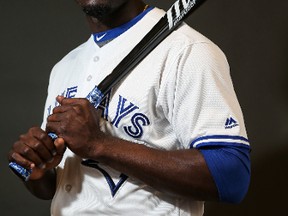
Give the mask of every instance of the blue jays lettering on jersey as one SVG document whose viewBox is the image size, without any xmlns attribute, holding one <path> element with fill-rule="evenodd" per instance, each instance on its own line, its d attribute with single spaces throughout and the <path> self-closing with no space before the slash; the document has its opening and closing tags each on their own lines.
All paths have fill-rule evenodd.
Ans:
<svg viewBox="0 0 288 216">
<path fill-rule="evenodd" d="M 134 104 L 130 102 L 123 96 L 119 95 L 117 108 L 114 119 L 110 122 L 114 127 L 118 129 L 123 129 L 125 133 L 129 136 L 133 138 L 141 138 L 143 134 L 143 127 L 150 125 L 150 121 L 148 117 L 143 113 L 139 112 L 135 113 L 134 111 L 139 110 L 139 107 Z M 109 121 L 108 115 L 112 116 L 113 111 L 109 110 L 110 99 L 111 95 L 111 90 L 103 99 L 98 107 L 98 109 L 102 110 L 102 117 L 107 121 Z M 65 97 L 70 98 L 75 98 L 77 91 L 78 86 L 74 86 L 66 89 L 61 95 L 65 95 Z M 119 128 L 120 121 L 124 118 L 130 118 L 131 124 L 127 125 L 123 125 L 123 126 Z M 48 115 L 50 115 L 52 111 L 52 104 L 48 108 Z M 59 105 L 55 99 L 55 103 L 53 108 Z"/>
</svg>

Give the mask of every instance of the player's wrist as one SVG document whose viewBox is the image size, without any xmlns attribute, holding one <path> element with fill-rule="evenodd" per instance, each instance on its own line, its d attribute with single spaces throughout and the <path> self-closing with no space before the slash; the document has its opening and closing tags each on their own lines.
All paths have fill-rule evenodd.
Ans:
<svg viewBox="0 0 288 216">
<path fill-rule="evenodd" d="M 51 200 L 53 197 L 56 191 L 56 170 L 54 169 L 49 169 L 51 170 L 46 170 L 46 172 L 39 172 L 38 175 L 33 174 L 32 176 L 29 180 L 24 183 L 27 189 L 33 194 L 37 197 L 41 199 L 47 200 Z"/>
<path fill-rule="evenodd" d="M 103 133 L 100 138 L 99 137 L 95 143 L 94 142 L 94 147 L 92 151 L 90 151 L 90 155 L 89 158 L 96 161 L 103 163 L 106 163 L 107 160 L 109 160 L 109 154 L 112 154 L 113 150 L 116 150 L 112 147 L 115 146 L 115 142 L 117 142 L 117 138 L 107 135 Z"/>
</svg>

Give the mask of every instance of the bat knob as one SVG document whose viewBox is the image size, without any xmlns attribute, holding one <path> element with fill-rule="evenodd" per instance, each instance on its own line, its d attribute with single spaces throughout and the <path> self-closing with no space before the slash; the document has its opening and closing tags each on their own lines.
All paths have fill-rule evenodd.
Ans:
<svg viewBox="0 0 288 216">
<path fill-rule="evenodd" d="M 26 181 L 28 181 L 30 176 L 32 172 L 32 170 L 30 169 L 23 168 L 23 167 L 14 162 L 10 162 L 9 165 L 9 167 L 14 173 L 15 174 L 23 180 Z"/>
</svg>

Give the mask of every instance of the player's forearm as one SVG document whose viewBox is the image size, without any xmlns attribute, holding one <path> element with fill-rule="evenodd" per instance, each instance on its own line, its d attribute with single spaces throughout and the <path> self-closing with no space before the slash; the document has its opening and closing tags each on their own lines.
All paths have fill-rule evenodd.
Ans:
<svg viewBox="0 0 288 216">
<path fill-rule="evenodd" d="M 48 200 L 52 199 L 55 193 L 56 189 L 56 173 L 54 169 L 53 169 L 46 171 L 46 172 L 42 178 L 35 180 L 30 180 L 24 183 L 26 187 L 32 194 L 41 199 Z"/>
<path fill-rule="evenodd" d="M 95 159 L 108 165 L 117 170 L 142 181 L 159 191 L 179 196 L 200 200 L 218 200 L 218 194 L 217 189 L 206 165 L 204 158 L 198 150 L 184 150 L 168 151 L 149 148 L 143 145 L 141 145 L 111 138 L 111 140 L 103 143 L 97 151 L 97 156 Z"/>
</svg>

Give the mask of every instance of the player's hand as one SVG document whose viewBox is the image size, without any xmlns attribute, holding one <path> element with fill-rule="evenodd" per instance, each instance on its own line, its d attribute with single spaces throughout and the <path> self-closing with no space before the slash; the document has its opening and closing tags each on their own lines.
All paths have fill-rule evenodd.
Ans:
<svg viewBox="0 0 288 216">
<path fill-rule="evenodd" d="M 8 154 L 8 158 L 9 162 L 15 162 L 21 166 L 27 169 L 32 169 L 32 173 L 29 179 L 33 180 L 40 179 L 44 175 L 46 171 L 52 169 L 57 166 L 60 162 L 62 158 L 65 151 L 65 144 L 62 138 L 57 139 L 53 142 L 51 138 L 47 134 L 45 131 L 38 127 L 32 127 L 27 133 L 20 136 L 18 141 L 15 142 L 11 150 Z"/>
<path fill-rule="evenodd" d="M 46 131 L 53 132 L 64 139 L 66 144 L 69 149 L 77 155 L 83 158 L 93 158 L 93 152 L 97 146 L 97 142 L 104 138 L 104 133 L 100 131 L 99 124 L 100 114 L 99 110 L 95 109 L 87 99 L 81 98 L 66 98 L 62 96 L 59 96 L 56 98 L 60 105 L 60 106 L 54 108 L 52 114 L 47 119 Z"/>
</svg>

